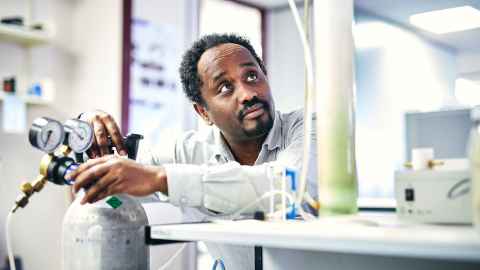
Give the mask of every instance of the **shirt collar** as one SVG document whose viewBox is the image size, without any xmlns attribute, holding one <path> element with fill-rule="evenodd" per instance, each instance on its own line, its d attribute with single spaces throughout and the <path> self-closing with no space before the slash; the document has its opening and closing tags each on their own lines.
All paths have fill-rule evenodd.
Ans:
<svg viewBox="0 0 480 270">
<path fill-rule="evenodd" d="M 275 148 L 279 148 L 281 145 L 281 121 L 279 116 L 279 112 L 275 111 L 274 114 L 274 118 L 273 125 L 263 144 L 269 150 L 274 150 Z"/>
<path fill-rule="evenodd" d="M 212 158 L 214 158 L 217 160 L 223 157 L 225 160 L 223 161 L 231 160 L 235 160 L 235 159 L 224 139 L 219 129 L 215 126 L 213 126 L 214 142 L 215 146 L 214 151 Z"/>
<path fill-rule="evenodd" d="M 281 145 L 281 121 L 279 116 L 279 112 L 274 112 L 274 118 L 273 125 L 266 138 L 264 142 L 263 141 L 263 146 L 270 151 L 280 147 Z M 224 156 L 230 159 L 234 160 L 234 157 L 224 139 L 219 129 L 215 126 L 213 126 L 214 139 L 216 148 L 215 146 L 214 156 Z"/>
</svg>

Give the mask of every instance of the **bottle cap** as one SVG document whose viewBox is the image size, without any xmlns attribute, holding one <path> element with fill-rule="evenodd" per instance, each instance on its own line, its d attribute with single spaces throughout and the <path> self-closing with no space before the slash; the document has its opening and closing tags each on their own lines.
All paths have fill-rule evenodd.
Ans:
<svg viewBox="0 0 480 270">
<path fill-rule="evenodd" d="M 472 108 L 470 113 L 470 117 L 472 121 L 480 121 L 480 106 L 476 106 Z"/>
</svg>

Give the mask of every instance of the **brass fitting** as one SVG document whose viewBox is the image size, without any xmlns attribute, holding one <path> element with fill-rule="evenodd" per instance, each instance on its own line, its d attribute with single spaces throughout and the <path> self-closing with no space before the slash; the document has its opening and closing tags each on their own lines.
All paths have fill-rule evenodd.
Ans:
<svg viewBox="0 0 480 270">
<path fill-rule="evenodd" d="M 434 169 L 435 167 L 444 165 L 445 163 L 444 161 L 436 160 L 429 160 L 427 164 L 427 167 L 430 169 Z M 406 168 L 412 169 L 413 168 L 413 164 L 410 162 L 405 162 L 404 165 L 405 169 Z"/>
<path fill-rule="evenodd" d="M 28 204 L 29 200 L 29 199 L 34 192 L 34 189 L 30 182 L 25 182 L 21 184 L 20 188 L 23 194 L 20 194 L 17 198 L 15 202 L 15 206 L 12 210 L 13 214 L 19 207 L 23 208 Z"/>
<path fill-rule="evenodd" d="M 25 182 L 21 184 L 20 188 L 23 193 L 28 196 L 30 196 L 34 191 L 33 187 L 30 182 Z"/>
<path fill-rule="evenodd" d="M 47 154 L 43 156 L 40 162 L 40 166 L 39 169 L 40 175 L 41 175 L 46 178 L 47 176 L 48 171 L 48 167 L 53 159 L 54 156 L 51 154 Z"/>
<path fill-rule="evenodd" d="M 43 188 L 47 182 L 47 178 L 42 175 L 39 175 L 36 179 L 36 180 L 31 183 L 27 182 L 21 184 L 20 188 L 23 194 L 19 195 L 16 200 L 15 202 L 15 206 L 12 210 L 13 214 L 19 207 L 23 208 L 28 204 L 29 200 L 30 197 L 36 192 L 40 192 Z"/>
<path fill-rule="evenodd" d="M 309 204 L 312 208 L 318 211 L 320 208 L 320 202 L 318 201 L 314 201 L 314 204 L 310 204 L 309 202 Z"/>
<path fill-rule="evenodd" d="M 23 208 L 28 204 L 29 200 L 29 196 L 28 196 L 24 194 L 18 196 L 15 202 L 15 206 L 12 210 L 13 213 L 15 213 L 15 212 L 19 207 Z"/>
<path fill-rule="evenodd" d="M 70 147 L 66 145 L 62 145 L 59 150 L 62 155 L 65 156 L 69 155 L 71 152 L 72 151 Z"/>
<path fill-rule="evenodd" d="M 40 192 L 43 188 L 47 182 L 47 178 L 42 175 L 39 175 L 35 181 L 33 183 L 32 181 L 33 187 L 34 192 Z"/>
<path fill-rule="evenodd" d="M 446 163 L 444 161 L 434 160 L 429 160 L 428 162 L 428 166 L 431 170 L 432 169 L 437 166 L 442 166 Z"/>
</svg>

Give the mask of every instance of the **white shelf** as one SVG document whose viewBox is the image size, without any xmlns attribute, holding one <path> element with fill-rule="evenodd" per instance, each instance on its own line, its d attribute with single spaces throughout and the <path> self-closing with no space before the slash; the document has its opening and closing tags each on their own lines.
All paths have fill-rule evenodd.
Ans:
<svg viewBox="0 0 480 270">
<path fill-rule="evenodd" d="M 6 41 L 15 42 L 21 44 L 25 46 L 33 46 L 48 43 L 51 39 L 48 33 L 44 31 L 38 30 L 29 30 L 25 27 L 12 25 L 0 24 L 0 41 Z"/>
<path fill-rule="evenodd" d="M 51 36 L 46 31 L 38 30 L 30 30 L 26 27 L 22 26 L 11 25 L 5 24 L 0 23 L 0 42 L 4 41 L 8 42 L 12 42 L 28 47 L 30 47 L 48 43 L 51 41 Z M 28 104 L 37 105 L 46 105 L 52 102 L 38 97 L 32 96 L 23 96 L 19 97 Z M 0 91 L 0 101 L 4 100 L 4 93 Z"/>
<path fill-rule="evenodd" d="M 26 97 L 21 97 L 27 104 L 36 105 L 47 105 L 51 104 L 51 101 L 45 99 L 40 97 L 28 96 Z"/>
<path fill-rule="evenodd" d="M 47 100 L 43 98 L 32 96 L 21 96 L 20 99 L 22 99 L 26 104 L 33 105 L 48 105 L 52 103 L 50 100 Z M 4 94 L 2 93 L 0 93 L 0 102 L 4 100 Z"/>
<path fill-rule="evenodd" d="M 480 261 L 480 232 L 475 231 L 472 226 L 448 226 L 405 223 L 398 220 L 395 214 L 364 214 L 347 217 L 330 217 L 308 222 L 299 221 L 277 222 L 265 222 L 252 220 L 236 221 L 224 221 L 217 223 L 173 225 L 151 225 L 151 235 L 152 239 L 214 242 L 229 244 L 249 246 L 259 245 L 263 247 L 332 252 L 420 258 L 443 259 L 450 259 L 462 261 Z"/>
</svg>

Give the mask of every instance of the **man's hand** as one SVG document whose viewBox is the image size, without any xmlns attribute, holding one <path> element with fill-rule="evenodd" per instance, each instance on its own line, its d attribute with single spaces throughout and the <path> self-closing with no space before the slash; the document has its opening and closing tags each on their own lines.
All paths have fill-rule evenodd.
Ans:
<svg viewBox="0 0 480 270">
<path fill-rule="evenodd" d="M 160 166 L 146 166 L 131 160 L 112 155 L 108 155 L 97 159 L 92 159 L 81 165 L 78 169 L 66 176 L 67 179 L 75 179 L 74 192 L 78 192 L 83 187 L 89 187 L 86 191 L 85 195 L 80 204 L 93 203 L 103 199 L 108 196 L 121 193 L 125 193 L 135 196 L 145 196 L 160 191 L 167 195 L 167 187 L 166 174 L 164 168 Z"/>
<path fill-rule="evenodd" d="M 118 154 L 123 155 L 128 155 L 123 141 L 123 137 L 117 124 L 111 115 L 105 112 L 98 110 L 95 111 L 84 113 L 80 119 L 87 121 L 93 126 L 94 134 L 94 141 L 91 147 L 87 152 L 90 158 L 95 158 L 103 156 L 110 154 L 108 146 L 108 136 L 110 136 L 114 146 L 116 147 Z"/>
</svg>

